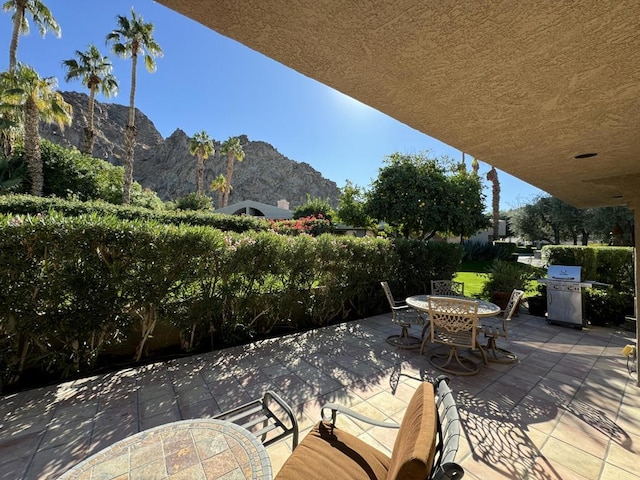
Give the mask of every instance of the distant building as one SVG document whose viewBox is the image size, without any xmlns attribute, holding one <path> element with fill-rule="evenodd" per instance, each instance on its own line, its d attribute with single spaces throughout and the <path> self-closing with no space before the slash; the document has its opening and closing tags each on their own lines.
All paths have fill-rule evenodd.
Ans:
<svg viewBox="0 0 640 480">
<path fill-rule="evenodd" d="M 290 203 L 285 200 L 278 200 L 278 206 L 275 206 L 251 200 L 244 200 L 244 201 L 230 205 L 226 207 L 216 209 L 214 212 L 235 215 L 248 215 L 267 219 L 282 220 L 291 219 L 294 213 L 288 209 Z"/>
</svg>

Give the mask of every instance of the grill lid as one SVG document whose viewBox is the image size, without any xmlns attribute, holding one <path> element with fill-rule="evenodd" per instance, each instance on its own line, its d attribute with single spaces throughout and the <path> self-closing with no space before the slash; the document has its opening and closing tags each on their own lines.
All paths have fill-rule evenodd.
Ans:
<svg viewBox="0 0 640 480">
<path fill-rule="evenodd" d="M 579 282 L 581 279 L 581 266 L 573 266 L 553 265 L 548 266 L 547 279 L 571 281 Z"/>
</svg>

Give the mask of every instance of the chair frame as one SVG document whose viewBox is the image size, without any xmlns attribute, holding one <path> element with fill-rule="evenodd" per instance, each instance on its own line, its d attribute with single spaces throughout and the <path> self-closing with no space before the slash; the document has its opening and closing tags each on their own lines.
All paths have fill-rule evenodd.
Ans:
<svg viewBox="0 0 640 480">
<path fill-rule="evenodd" d="M 266 446 L 270 445 L 292 434 L 292 451 L 297 447 L 299 438 L 299 429 L 296 417 L 289 405 L 278 395 L 272 391 L 266 391 L 262 398 L 254 400 L 238 407 L 223 412 L 213 417 L 215 419 L 230 421 L 239 425 L 250 431 Z M 292 427 L 287 427 L 282 418 L 272 408 L 273 403 L 279 406 L 284 412 Z M 280 431 L 275 435 L 267 440 L 267 434 L 272 431 Z M 258 425 L 262 422 L 262 426 Z"/>
<path fill-rule="evenodd" d="M 482 357 L 484 363 L 489 364 L 483 347 L 477 342 L 478 322 L 478 302 L 474 300 L 444 296 L 428 296 L 427 301 L 427 307 L 431 324 L 430 335 L 431 343 L 443 345 L 449 348 L 446 353 L 436 352 L 429 356 L 429 362 L 437 369 L 456 375 L 476 375 L 479 370 L 479 365 L 468 357 L 459 355 L 459 348 L 469 349 L 473 351 L 478 350 Z"/>
<path fill-rule="evenodd" d="M 434 462 L 429 477 L 425 480 L 446 480 L 461 479 L 464 475 L 464 469 L 454 461 L 459 447 L 459 440 L 461 436 L 461 430 L 459 414 L 453 393 L 449 386 L 449 378 L 442 375 L 431 382 L 435 389 L 437 415 L 437 433 Z M 358 420 L 378 427 L 399 429 L 400 425 L 396 423 L 384 422 L 368 417 L 341 405 L 333 403 L 326 403 L 321 410 L 322 421 L 329 422 L 335 428 L 338 412 Z M 329 409 L 331 414 L 326 414 Z"/>
<path fill-rule="evenodd" d="M 412 308 L 403 301 L 399 301 L 395 300 L 389 287 L 388 282 L 382 281 L 381 285 L 390 306 L 392 314 L 392 323 L 398 323 L 401 327 L 401 333 L 387 337 L 387 342 L 399 348 L 412 349 L 420 347 L 425 334 L 426 329 L 429 327 L 429 323 L 419 311 Z M 420 338 L 409 335 L 409 329 L 412 324 L 423 326 Z"/>
<path fill-rule="evenodd" d="M 486 320 L 493 320 L 493 324 L 484 323 L 480 325 L 479 329 L 487 340 L 484 349 L 487 353 L 487 357 L 488 361 L 498 363 L 513 363 L 517 362 L 518 358 L 516 354 L 508 350 L 498 347 L 496 342 L 498 338 L 503 338 L 508 341 L 508 324 L 517 311 L 521 300 L 525 291 L 514 289 L 501 318 L 497 317 L 493 317 Z M 497 321 L 501 322 L 500 326 L 494 325 Z"/>
<path fill-rule="evenodd" d="M 442 296 L 464 296 L 464 283 L 451 280 L 431 280 L 431 295 Z"/>
</svg>

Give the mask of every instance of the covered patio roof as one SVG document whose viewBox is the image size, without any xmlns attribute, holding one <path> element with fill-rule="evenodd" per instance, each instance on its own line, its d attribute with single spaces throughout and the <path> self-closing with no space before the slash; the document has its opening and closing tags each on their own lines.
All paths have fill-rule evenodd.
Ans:
<svg viewBox="0 0 640 480">
<path fill-rule="evenodd" d="M 286 0 L 245 0 L 223 1 L 195 0 L 158 0 L 165 5 L 292 68 L 385 113 L 410 126 L 536 186 L 580 208 L 633 203 L 640 177 L 640 48 L 640 4 L 637 0 L 607 1 L 576 1 L 538 0 L 526 1 L 392 0 L 370 1 L 304 0 L 293 2 Z M 576 159 L 577 155 L 597 153 L 596 157 Z"/>
<path fill-rule="evenodd" d="M 412 127 L 519 178 L 579 208 L 624 205 L 633 208 L 636 224 L 640 224 L 640 4 L 639 0 L 531 0 L 526 2 L 489 0 L 301 0 L 293 2 L 289 0 L 157 0 L 163 4 L 302 73 L 336 89 Z M 640 271 L 640 257 L 635 255 L 636 272 Z M 640 296 L 636 296 L 636 309 L 640 312 Z M 640 235 L 636 235 L 636 252 L 640 244 Z"/>
</svg>

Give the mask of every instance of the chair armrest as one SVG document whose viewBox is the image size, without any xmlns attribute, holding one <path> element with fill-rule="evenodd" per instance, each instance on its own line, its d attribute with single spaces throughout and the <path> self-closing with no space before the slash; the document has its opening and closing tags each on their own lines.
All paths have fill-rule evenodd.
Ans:
<svg viewBox="0 0 640 480">
<path fill-rule="evenodd" d="M 433 480 L 455 480 L 463 478 L 465 473 L 463 468 L 455 462 L 450 462 L 440 465 L 437 470 L 431 478 Z"/>
<path fill-rule="evenodd" d="M 321 410 L 321 416 L 323 421 L 331 422 L 332 425 L 335 426 L 337 414 L 338 412 L 354 418 L 360 421 L 381 427 L 390 428 L 398 428 L 401 426 L 396 423 L 384 422 L 368 417 L 348 408 L 338 404 L 332 403 L 326 403 Z M 326 410 L 331 410 L 331 417 L 329 418 L 325 413 Z"/>
</svg>

